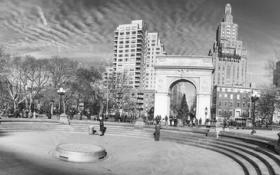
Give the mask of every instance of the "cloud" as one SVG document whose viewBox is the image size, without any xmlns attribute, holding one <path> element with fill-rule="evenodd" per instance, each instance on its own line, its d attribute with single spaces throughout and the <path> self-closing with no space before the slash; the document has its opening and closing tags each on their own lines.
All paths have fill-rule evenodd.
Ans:
<svg viewBox="0 0 280 175">
<path fill-rule="evenodd" d="M 224 0 L 209 1 L 205 0 L 105 0 L 35 0 L 2 0 L 0 3 L 0 44 L 7 48 L 11 53 L 22 54 L 33 54 L 40 57 L 56 55 L 88 58 L 88 60 L 98 59 L 104 55 L 104 59 L 111 60 L 113 53 L 113 32 L 119 24 L 129 23 L 133 20 L 142 19 L 148 24 L 149 31 L 154 32 L 159 32 L 168 54 L 176 54 L 187 55 L 191 54 L 202 55 L 206 55 L 211 47 L 215 39 L 216 29 L 223 16 L 225 3 Z M 249 63 L 253 62 L 262 63 L 263 59 L 268 59 L 272 50 L 280 47 L 280 26 L 278 18 L 280 14 L 277 8 L 277 0 L 272 0 L 268 3 L 259 0 L 255 0 L 253 4 L 248 0 L 229 0 L 228 2 L 232 3 L 234 21 L 239 24 L 240 39 L 244 41 L 249 51 Z M 254 67 L 249 69 L 256 73 L 260 71 Z M 262 14 L 258 9 L 262 9 Z M 264 69 L 259 66 L 264 72 Z"/>
</svg>

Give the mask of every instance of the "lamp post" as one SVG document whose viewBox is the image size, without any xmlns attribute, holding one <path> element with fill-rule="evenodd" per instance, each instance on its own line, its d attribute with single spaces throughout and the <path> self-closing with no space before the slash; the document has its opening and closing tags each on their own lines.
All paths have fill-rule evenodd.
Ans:
<svg viewBox="0 0 280 175">
<path fill-rule="evenodd" d="M 205 108 L 205 123 L 206 121 L 208 112 L 208 108 L 206 106 Z M 207 124 L 207 123 L 206 122 L 206 124 Z"/>
<path fill-rule="evenodd" d="M 63 96 L 64 95 L 66 91 L 62 88 L 59 88 L 57 92 L 60 97 L 59 109 L 59 113 L 60 115 L 65 112 L 64 109 L 64 103 L 62 102 Z"/>
<path fill-rule="evenodd" d="M 108 118 L 108 112 L 109 98 L 109 89 L 107 84 L 107 91 L 106 104 L 106 118 Z"/>
<path fill-rule="evenodd" d="M 255 126 L 255 112 L 256 102 L 259 98 L 260 97 L 259 94 L 253 91 L 251 95 L 251 101 L 253 105 L 252 114 L 252 128 L 251 135 L 255 134 L 256 133 Z"/>
<path fill-rule="evenodd" d="M 49 113 L 50 117 L 51 118 L 52 118 L 54 109 L 54 102 L 53 98 L 50 102 L 50 106 L 51 104 L 50 109 L 50 115 Z"/>
</svg>

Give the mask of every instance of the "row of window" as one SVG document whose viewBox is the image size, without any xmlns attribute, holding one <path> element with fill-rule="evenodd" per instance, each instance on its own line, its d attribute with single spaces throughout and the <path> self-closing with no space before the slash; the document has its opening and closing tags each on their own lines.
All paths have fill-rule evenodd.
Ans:
<svg viewBox="0 0 280 175">
<path fill-rule="evenodd" d="M 227 102 L 221 102 L 221 100 L 218 104 L 218 106 L 222 107 L 221 106 L 227 107 L 228 106 L 229 107 L 233 107 L 234 103 L 233 102 L 229 102 L 225 101 Z M 243 102 L 242 104 L 242 108 L 243 107 L 250 107 L 250 103 L 247 103 Z M 236 104 L 236 107 L 241 107 L 240 105 L 241 105 L 238 101 Z"/>
<path fill-rule="evenodd" d="M 136 34 L 138 32 L 134 31 L 130 31 L 132 32 L 128 31 L 126 32 L 120 32 L 119 35 L 123 35 L 126 34 L 127 35 L 132 34 Z M 139 31 L 139 33 L 140 33 L 140 32 Z"/>
</svg>

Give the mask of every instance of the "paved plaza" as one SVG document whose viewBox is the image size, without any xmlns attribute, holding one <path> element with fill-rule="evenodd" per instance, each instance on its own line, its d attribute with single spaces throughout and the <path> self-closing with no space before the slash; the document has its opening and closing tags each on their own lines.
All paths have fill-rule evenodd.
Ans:
<svg viewBox="0 0 280 175">
<path fill-rule="evenodd" d="M 122 174 L 122 175 L 129 174 L 168 174 L 193 174 L 197 175 L 202 174 L 213 174 L 217 175 L 222 174 L 232 175 L 243 174 L 241 167 L 235 162 L 221 154 L 200 148 L 164 141 L 156 142 L 152 140 L 129 137 L 107 136 L 102 137 L 89 135 L 82 133 L 61 133 L 47 131 L 49 132 L 15 132 L 0 136 L 1 157 L 0 161 L 1 175 L 27 174 L 25 175 L 54 174 Z M 103 160 L 92 163 L 72 163 L 59 160 L 54 157 L 55 146 L 62 143 L 73 143 L 101 145 L 108 151 L 108 156 Z"/>
</svg>

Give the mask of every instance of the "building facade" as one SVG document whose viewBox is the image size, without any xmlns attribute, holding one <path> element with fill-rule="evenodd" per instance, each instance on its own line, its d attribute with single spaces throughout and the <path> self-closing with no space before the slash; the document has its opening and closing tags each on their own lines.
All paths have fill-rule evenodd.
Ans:
<svg viewBox="0 0 280 175">
<path fill-rule="evenodd" d="M 156 59 L 157 55 L 158 56 L 166 55 L 163 44 L 162 43 L 160 40 L 159 35 L 158 33 L 148 33 L 147 37 L 148 43 L 148 50 L 145 61 L 145 72 L 146 70 L 145 77 L 145 86 L 144 88 L 148 90 L 154 90 L 155 88 L 155 71 L 154 66 Z"/>
<path fill-rule="evenodd" d="M 250 98 L 252 93 L 252 89 L 250 88 L 235 87 L 229 86 L 215 86 L 213 92 L 213 96 L 212 113 L 213 117 L 219 122 L 222 122 L 224 118 L 228 119 L 245 118 L 249 118 L 250 114 L 250 107 L 251 103 Z"/>
<path fill-rule="evenodd" d="M 123 24 L 118 26 L 114 33 L 114 47 L 113 68 L 114 76 L 122 77 L 127 85 L 133 88 L 144 88 L 145 68 L 145 57 L 147 50 L 147 25 L 141 20 L 135 20 L 128 24 Z"/>
<path fill-rule="evenodd" d="M 154 98 L 155 80 L 155 76 L 154 65 L 157 57 L 165 54 L 164 46 L 160 40 L 159 34 L 155 32 L 151 33 L 148 32 L 147 25 L 141 20 L 134 20 L 129 24 L 125 24 L 119 25 L 116 29 L 114 33 L 114 50 L 113 65 L 112 69 L 106 71 L 103 76 L 104 80 L 108 79 L 109 75 L 113 75 L 113 80 L 121 86 L 126 86 L 131 88 L 136 92 L 137 96 L 137 103 L 139 111 L 148 111 L 153 105 Z M 149 106 L 145 105 L 149 103 Z"/>
<path fill-rule="evenodd" d="M 232 12 L 231 5 L 227 4 L 225 8 L 225 15 L 222 21 L 219 25 L 217 29 L 216 36 L 216 40 L 213 46 L 213 53 L 211 50 L 208 55 L 212 55 L 213 61 L 215 68 L 213 80 L 213 85 L 226 86 L 231 86 L 246 87 L 247 62 L 247 52 L 241 40 L 238 40 L 238 25 L 235 23 L 233 23 L 233 17 L 231 13 Z"/>
</svg>

